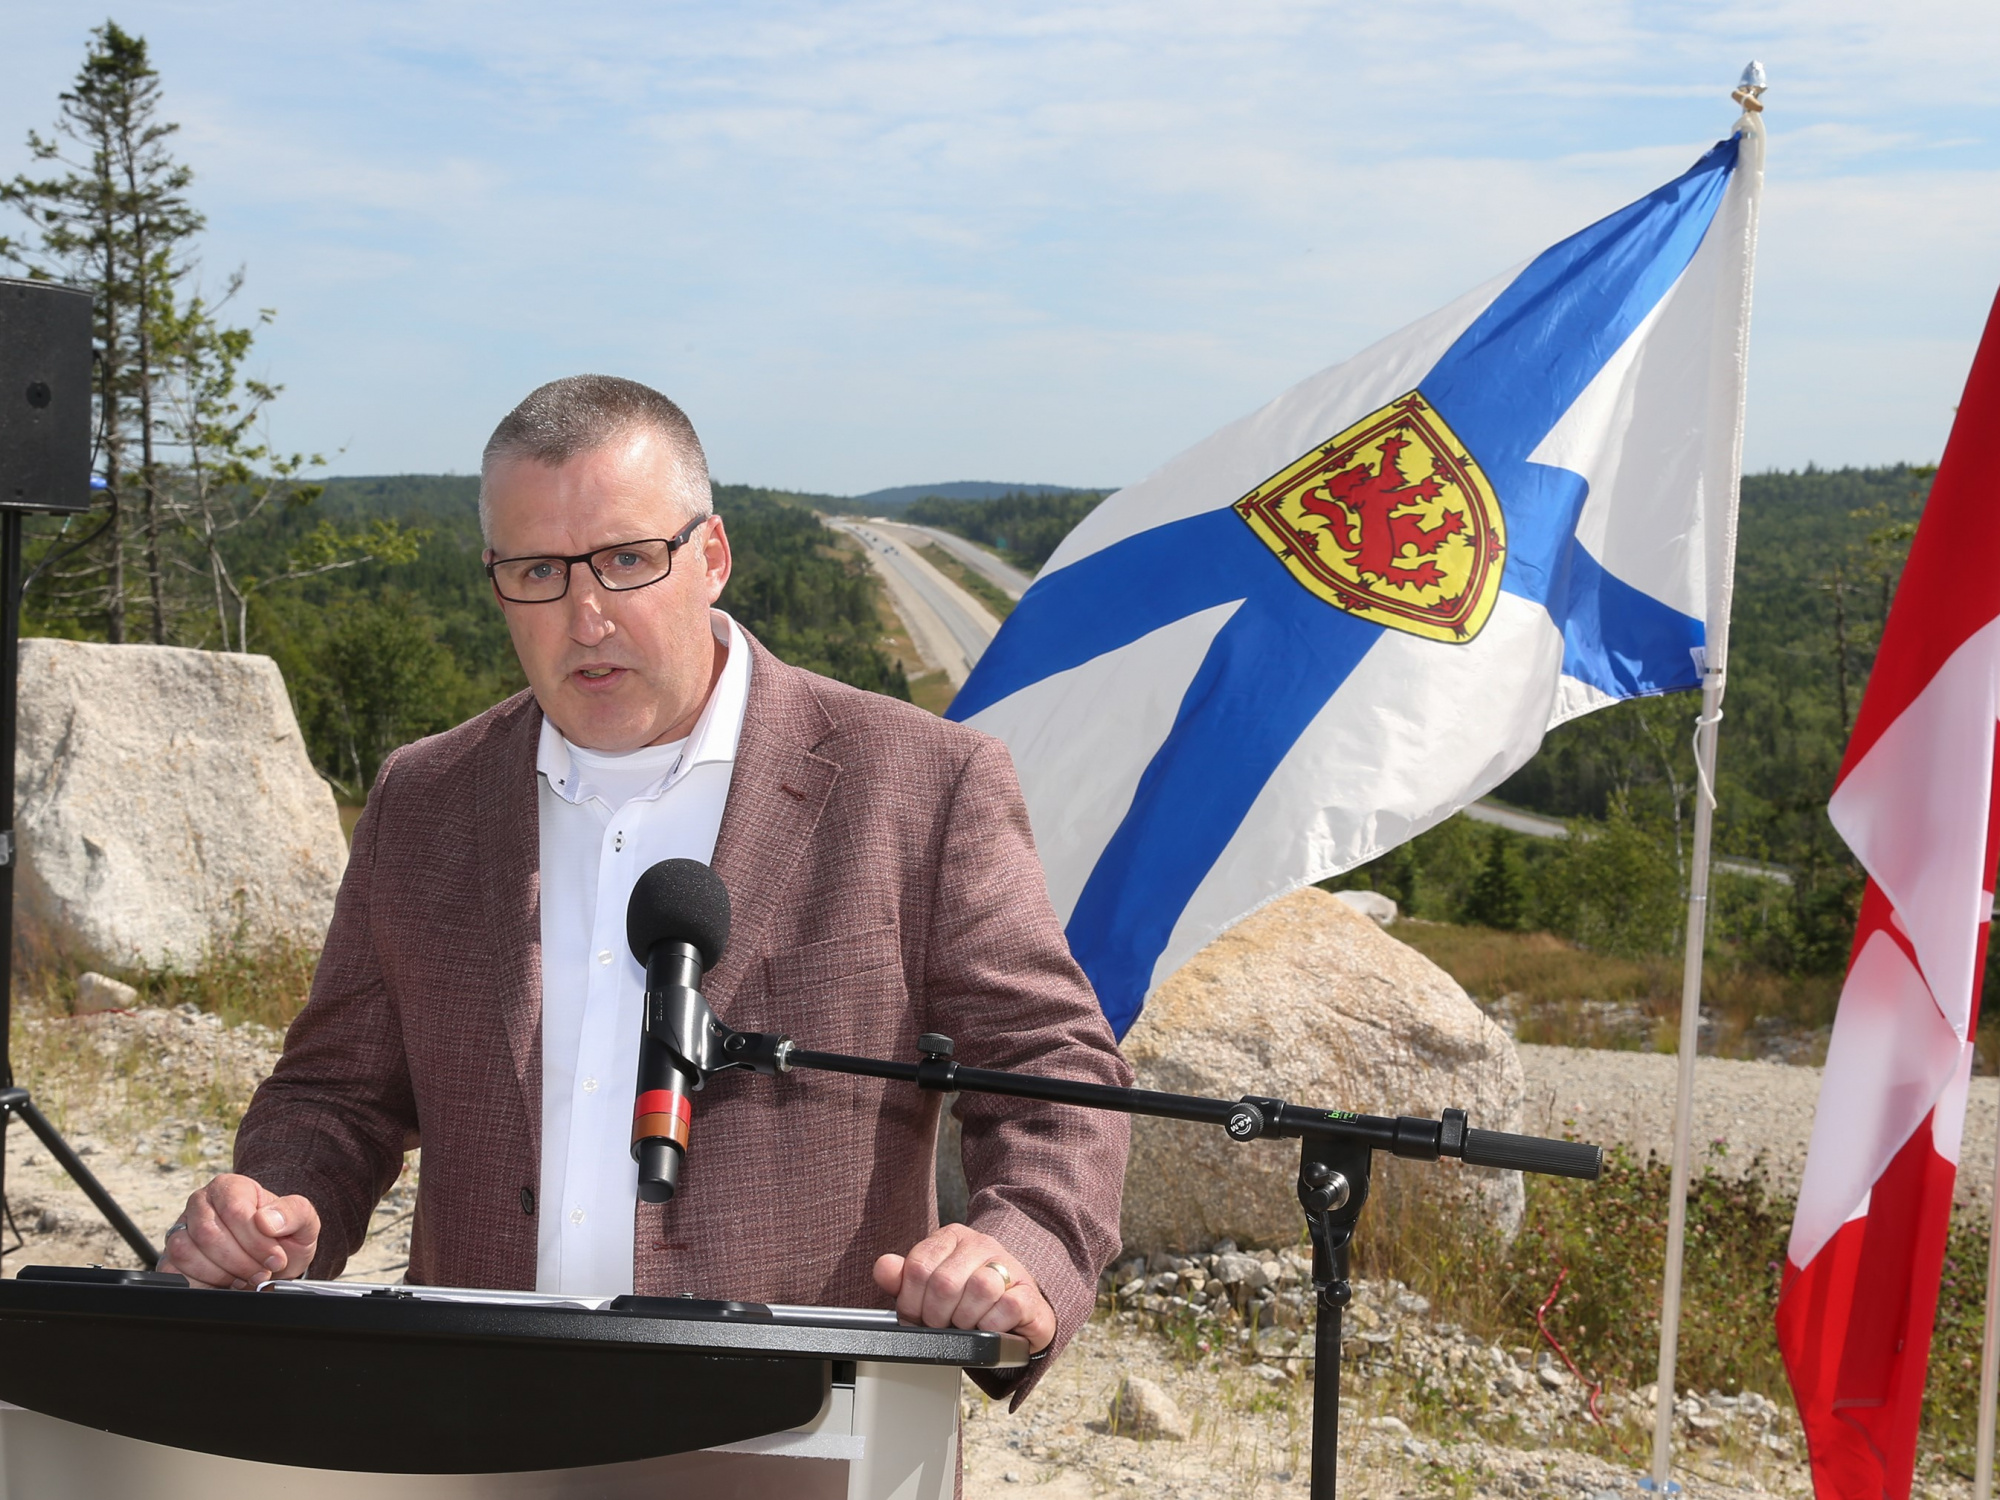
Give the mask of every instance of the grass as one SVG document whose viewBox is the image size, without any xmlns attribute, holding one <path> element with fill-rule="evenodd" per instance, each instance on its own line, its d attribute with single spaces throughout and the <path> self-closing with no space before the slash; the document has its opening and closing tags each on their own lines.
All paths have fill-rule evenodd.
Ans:
<svg viewBox="0 0 2000 1500">
<path fill-rule="evenodd" d="M 130 1138 L 164 1117 L 188 1119 L 205 1128 L 232 1134 L 261 1076 L 240 1055 L 247 1049 L 219 1049 L 204 1067 L 158 1068 L 154 1042 L 144 1032 L 110 1032 L 71 1017 L 79 968 L 28 937 L 16 952 L 11 1048 L 16 1073 L 61 1128 Z M 272 1043 L 306 1001 L 318 952 L 299 944 L 280 944 L 261 951 L 234 948 L 221 952 L 190 974 L 123 974 L 140 991 L 139 1006 L 170 1010 L 188 1003 L 219 1018 L 229 1027 L 261 1026 Z M 182 1142 L 183 1165 L 202 1157 L 199 1135 Z"/>
<path fill-rule="evenodd" d="M 1670 1175 L 1667 1163 L 1614 1150 L 1597 1184 L 1530 1176 L 1523 1229 L 1505 1246 L 1479 1221 L 1437 1193 L 1423 1191 L 1420 1174 L 1436 1172 L 1379 1158 L 1377 1191 L 1356 1240 L 1356 1275 L 1401 1280 L 1432 1300 L 1434 1314 L 1501 1344 L 1541 1347 L 1533 1313 L 1567 1271 L 1547 1323 L 1581 1369 L 1613 1390 L 1635 1391 L 1654 1381 Z M 1711 1160 L 1689 1183 L 1683 1304 L 1675 1383 L 1683 1390 L 1756 1391 L 1787 1405 L 1789 1393 L 1773 1324 L 1794 1202 L 1771 1191 L 1756 1163 L 1738 1177 Z M 1971 1477 L 1988 1230 L 1977 1214 L 1961 1214 L 1951 1226 L 1929 1366 L 1919 1460 Z M 1575 1445 L 1616 1451 L 1604 1433 L 1577 1432 Z M 1649 1424 L 1634 1413 L 1625 1441 L 1644 1443 Z"/>
<path fill-rule="evenodd" d="M 1474 926 L 1404 920 L 1394 925 L 1393 935 L 1437 963 L 1489 1012 L 1511 1023 L 1517 1040 L 1530 1043 L 1667 1052 L 1677 1051 L 1682 965 L 1678 955 L 1633 959 L 1595 952 L 1547 933 L 1512 932 Z M 1789 1061 L 1816 1065 L 1824 1061 L 1825 1037 L 1841 985 L 1839 975 L 1784 976 L 1711 959 L 1703 980 L 1704 1054 L 1751 1059 L 1779 1054 Z"/>
<path fill-rule="evenodd" d="M 1005 620 L 1018 602 L 985 576 L 936 543 L 926 543 L 917 550 L 933 566 L 975 598 L 997 619 Z"/>
</svg>

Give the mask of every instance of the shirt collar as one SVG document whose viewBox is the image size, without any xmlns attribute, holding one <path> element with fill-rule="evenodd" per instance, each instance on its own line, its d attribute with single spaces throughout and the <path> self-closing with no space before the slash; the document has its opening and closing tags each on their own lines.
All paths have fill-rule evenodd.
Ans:
<svg viewBox="0 0 2000 1500">
<path fill-rule="evenodd" d="M 728 646 L 724 667 L 693 729 L 683 743 L 680 756 L 658 786 L 637 799 L 660 796 L 697 765 L 734 762 L 748 701 L 751 654 L 742 630 L 726 612 L 712 608 L 709 619 L 715 638 Z M 586 797 L 567 739 L 545 714 L 541 726 L 536 769 L 557 795 L 574 804 Z"/>
</svg>

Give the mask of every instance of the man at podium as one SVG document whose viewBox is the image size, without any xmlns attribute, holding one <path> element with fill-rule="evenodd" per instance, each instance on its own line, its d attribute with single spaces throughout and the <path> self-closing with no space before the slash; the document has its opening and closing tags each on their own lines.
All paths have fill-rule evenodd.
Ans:
<svg viewBox="0 0 2000 1500">
<path fill-rule="evenodd" d="M 1097 1276 L 1115 1253 L 1128 1125 L 1123 1115 L 972 1095 L 960 1099 L 969 1222 L 937 1227 L 933 1167 L 937 1096 L 898 1084 L 833 1074 L 719 1074 L 699 1096 L 680 1192 L 666 1205 L 640 1204 L 629 1142 L 645 973 L 625 944 L 626 899 L 639 873 L 672 856 L 711 862 L 733 898 L 733 939 L 703 988 L 720 1019 L 736 1029 L 787 1032 L 817 1050 L 912 1058 L 922 1032 L 951 1034 L 961 1061 L 1122 1085 L 1131 1079 L 1050 907 L 1010 758 L 997 740 L 782 663 L 716 606 L 731 573 L 731 547 L 693 426 L 665 396 L 627 380 L 585 375 L 541 386 L 500 423 L 484 451 L 480 503 L 486 565 L 530 688 L 454 730 L 401 748 L 384 763 L 363 814 L 309 1002 L 241 1124 L 233 1172 L 192 1194 L 160 1264 L 205 1285 L 247 1287 L 275 1277 L 337 1277 L 411 1148 L 424 1148 L 408 1279 L 419 1283 L 603 1295 L 629 1292 L 828 1305 L 893 1304 L 915 1322 L 1018 1332 L 1045 1358 L 1089 1315 Z"/>
</svg>

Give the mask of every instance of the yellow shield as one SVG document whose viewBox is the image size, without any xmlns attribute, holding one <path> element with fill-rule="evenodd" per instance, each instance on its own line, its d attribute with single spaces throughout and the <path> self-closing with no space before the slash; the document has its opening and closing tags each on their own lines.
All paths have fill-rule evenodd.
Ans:
<svg viewBox="0 0 2000 1500">
<path fill-rule="evenodd" d="M 1492 486 L 1475 461 L 1420 392 L 1411 392 L 1373 413 L 1303 456 L 1241 498 L 1233 507 L 1305 588 L 1330 604 L 1382 625 L 1439 641 L 1463 642 L 1475 637 L 1490 615 L 1505 563 L 1504 517 Z"/>
</svg>

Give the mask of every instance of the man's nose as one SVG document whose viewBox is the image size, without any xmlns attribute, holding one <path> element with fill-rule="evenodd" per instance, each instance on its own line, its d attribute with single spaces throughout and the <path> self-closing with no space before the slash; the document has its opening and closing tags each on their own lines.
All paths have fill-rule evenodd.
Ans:
<svg viewBox="0 0 2000 1500">
<path fill-rule="evenodd" d="M 565 602 L 569 611 L 569 634 L 580 644 L 593 645 L 615 632 L 615 626 L 604 610 L 603 587 L 588 566 L 578 565 L 572 574 Z"/>
</svg>

